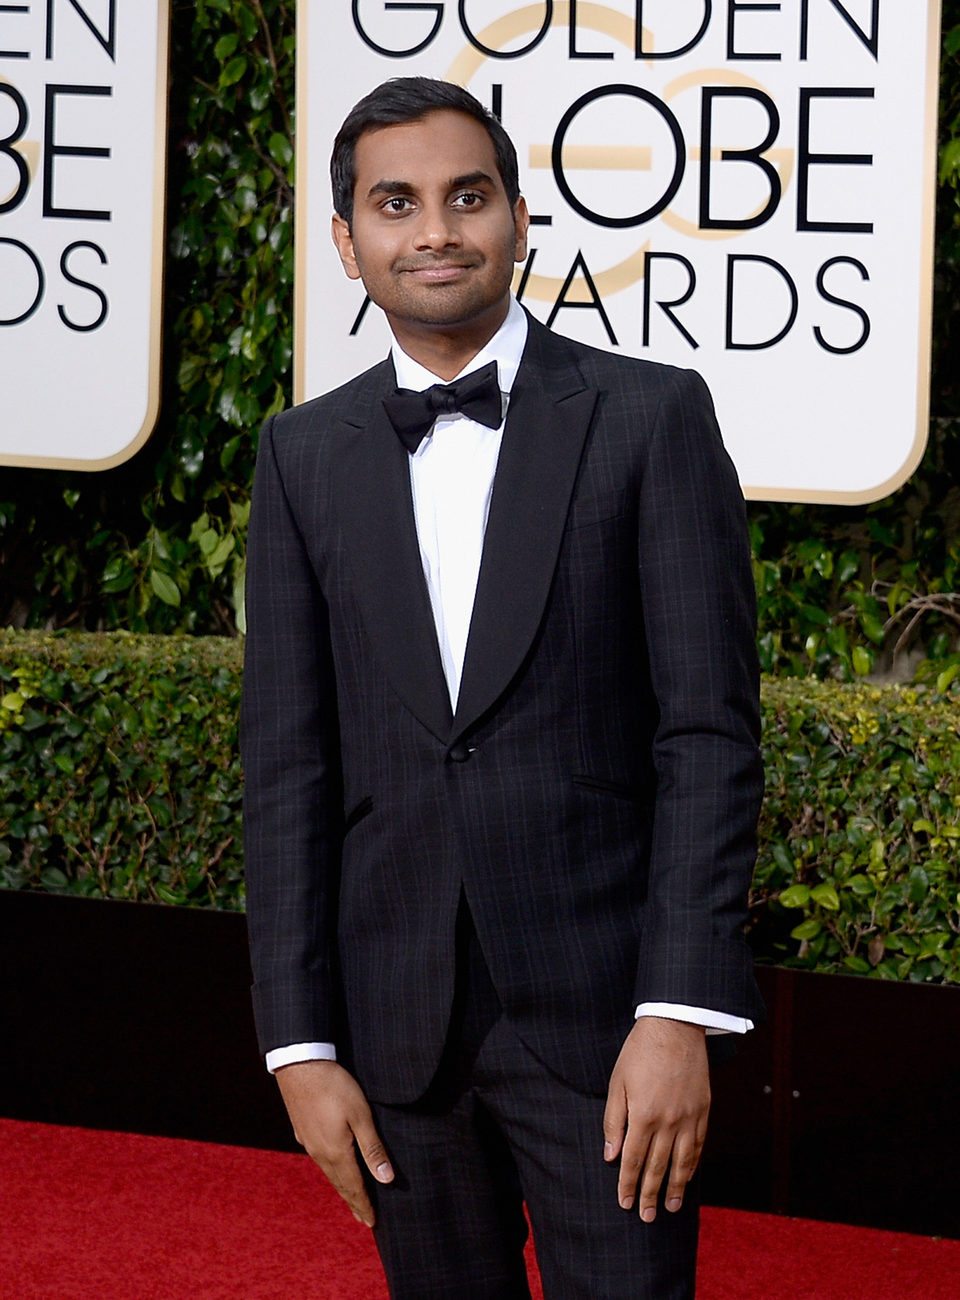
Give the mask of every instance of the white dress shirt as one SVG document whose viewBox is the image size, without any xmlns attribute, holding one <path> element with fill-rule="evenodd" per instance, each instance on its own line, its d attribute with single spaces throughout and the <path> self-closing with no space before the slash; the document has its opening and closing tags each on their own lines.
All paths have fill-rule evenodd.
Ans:
<svg viewBox="0 0 960 1300">
<path fill-rule="evenodd" d="M 527 318 L 512 296 L 507 317 L 498 332 L 455 378 L 460 378 L 496 360 L 503 403 L 503 419 L 498 429 L 491 429 L 460 414 L 440 415 L 409 461 L 416 528 L 451 707 L 456 708 L 496 469 L 510 395 L 518 371 L 527 335 Z M 754 1027 L 752 1021 L 713 1010 L 670 1003 L 641 1003 L 635 1016 L 659 1016 L 705 1026 L 708 1033 L 746 1032 Z M 392 354 L 398 387 L 419 391 L 444 382 L 406 354 L 394 340 Z M 336 1059 L 335 1045 L 327 1043 L 299 1043 L 267 1052 L 265 1065 L 272 1072 L 283 1065 L 311 1059 Z"/>
</svg>

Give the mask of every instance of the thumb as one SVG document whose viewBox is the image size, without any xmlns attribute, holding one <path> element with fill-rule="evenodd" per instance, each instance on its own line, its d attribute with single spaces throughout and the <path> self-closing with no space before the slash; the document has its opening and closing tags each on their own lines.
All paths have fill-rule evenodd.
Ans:
<svg viewBox="0 0 960 1300">
<path fill-rule="evenodd" d="M 620 1154 L 627 1118 L 627 1106 L 625 1092 L 613 1081 L 609 1091 L 603 1119 L 604 1149 L 604 1160 L 613 1161 Z"/>
<path fill-rule="evenodd" d="M 379 1183 L 388 1183 L 394 1180 L 394 1172 L 385 1148 L 375 1127 L 372 1117 L 369 1112 L 354 1126 L 354 1136 L 363 1159 L 371 1174 Z"/>
</svg>

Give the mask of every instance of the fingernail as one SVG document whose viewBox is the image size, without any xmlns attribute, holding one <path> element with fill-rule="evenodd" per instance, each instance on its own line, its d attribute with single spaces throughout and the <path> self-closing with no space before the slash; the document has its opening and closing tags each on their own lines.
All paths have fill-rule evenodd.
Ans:
<svg viewBox="0 0 960 1300">
<path fill-rule="evenodd" d="M 666 1209 L 671 1212 L 676 1212 L 681 1208 L 682 1202 L 681 1197 L 672 1197 L 666 1201 Z"/>
<path fill-rule="evenodd" d="M 654 1221 L 656 1214 L 655 1208 L 651 1206 L 643 1209 L 640 1213 L 640 1217 L 644 1222 L 649 1223 Z"/>
<path fill-rule="evenodd" d="M 614 1152 L 614 1147 L 612 1142 L 606 1141 L 604 1144 L 604 1159 L 609 1160 L 613 1158 Z"/>
<path fill-rule="evenodd" d="M 376 1175 L 378 1179 L 383 1182 L 391 1180 L 393 1177 L 392 1165 L 388 1162 L 383 1162 L 376 1168 Z"/>
<path fill-rule="evenodd" d="M 621 1197 L 620 1202 L 619 1201 L 621 1208 L 628 1210 L 632 1208 L 634 1201 L 634 1197 L 629 1195 Z"/>
<path fill-rule="evenodd" d="M 360 1214 L 354 1211 L 352 1212 L 353 1216 L 357 1222 L 362 1224 L 364 1222 Z"/>
</svg>

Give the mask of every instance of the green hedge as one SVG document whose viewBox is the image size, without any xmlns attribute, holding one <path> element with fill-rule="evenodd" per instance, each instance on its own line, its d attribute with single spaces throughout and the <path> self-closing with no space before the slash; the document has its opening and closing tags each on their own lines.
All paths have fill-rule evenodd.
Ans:
<svg viewBox="0 0 960 1300">
<path fill-rule="evenodd" d="M 0 633 L 0 886 L 236 909 L 244 906 L 240 833 L 241 781 L 236 730 L 240 677 L 240 642 L 224 638 L 138 637 L 126 634 Z"/>
<path fill-rule="evenodd" d="M 960 694 L 948 669 L 933 686 L 876 688 L 791 679 L 767 679 L 764 684 L 764 744 L 768 786 L 760 826 L 761 845 L 752 898 L 753 946 L 762 959 L 815 970 L 842 971 L 898 979 L 960 982 Z"/>
<path fill-rule="evenodd" d="M 231 639 L 1 632 L 0 637 L 0 886 L 240 909 L 243 905 L 240 817 L 241 788 L 236 728 L 241 669 L 239 641 Z M 785 678 L 763 684 L 767 789 L 751 912 L 751 938 L 759 960 L 814 969 L 923 981 L 960 981 L 960 684 L 941 679 L 940 687 L 883 689 Z"/>
</svg>

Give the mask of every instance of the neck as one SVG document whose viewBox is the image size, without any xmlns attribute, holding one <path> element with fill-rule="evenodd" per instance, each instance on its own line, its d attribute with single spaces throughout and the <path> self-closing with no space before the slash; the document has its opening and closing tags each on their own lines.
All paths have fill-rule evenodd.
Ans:
<svg viewBox="0 0 960 1300">
<path fill-rule="evenodd" d="M 506 318 L 509 308 L 509 296 L 479 316 L 466 322 L 434 325 L 388 317 L 391 329 L 404 353 L 444 381 L 452 380 L 481 351 L 500 328 Z"/>
</svg>

